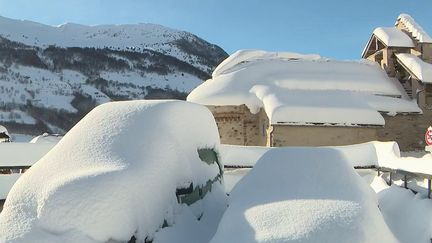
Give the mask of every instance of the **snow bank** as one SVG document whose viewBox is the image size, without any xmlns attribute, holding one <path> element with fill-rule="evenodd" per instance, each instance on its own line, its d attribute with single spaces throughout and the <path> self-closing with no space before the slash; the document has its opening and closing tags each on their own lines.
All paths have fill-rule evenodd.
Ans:
<svg viewBox="0 0 432 243">
<path fill-rule="evenodd" d="M 410 15 L 406 14 L 400 14 L 395 25 L 397 25 L 399 21 L 404 24 L 407 29 L 413 36 L 415 38 L 421 43 L 432 43 L 432 37 L 429 36 L 423 29 Z"/>
<path fill-rule="evenodd" d="M 427 63 L 418 57 L 412 54 L 404 53 L 399 53 L 401 54 L 396 54 L 396 56 L 401 63 L 406 67 L 419 79 L 423 82 L 428 83 L 432 83 L 432 64 Z"/>
<path fill-rule="evenodd" d="M 165 100 L 167 101 L 139 101 L 115 102 L 98 106 L 69 131 L 55 147 L 24 174 L 13 187 L 6 200 L 3 211 L 0 215 L 0 242 L 85 242 L 128 241 L 134 234 L 138 241 L 151 240 L 162 226 L 176 224 L 176 214 L 181 206 L 177 202 L 176 189 L 192 187 L 196 193 L 211 189 L 208 185 L 223 186 L 220 181 L 220 165 L 215 160 L 203 162 L 198 155 L 198 148 L 206 148 L 218 150 L 219 138 L 216 125 L 212 115 L 205 107 L 185 102 Z M 217 197 L 214 201 L 224 201 L 223 197 Z M 200 211 L 193 214 L 200 215 L 207 213 Z"/>
<path fill-rule="evenodd" d="M 311 153 L 311 149 L 299 148 L 278 148 L 270 151 L 261 158 L 256 165 L 236 186 L 231 193 L 229 207 L 223 216 L 216 233 L 211 242 L 350 242 L 397 242 L 385 223 L 377 206 L 377 202 L 372 191 L 355 172 L 351 166 L 337 151 L 327 148 L 315 148 Z"/>
<path fill-rule="evenodd" d="M 400 30 L 394 27 L 379 27 L 379 28 L 374 29 L 373 34 L 381 40 L 386 46 L 391 47 L 415 47 L 414 44 L 409 36 Z"/>
<path fill-rule="evenodd" d="M 402 97 L 398 84 L 389 79 L 385 72 L 377 66 L 361 62 L 328 60 L 315 55 L 307 55 L 279 52 L 249 51 L 239 51 L 230 56 L 216 68 L 212 78 L 199 86 L 190 93 L 186 100 L 205 105 L 246 105 L 252 113 L 258 112 L 260 108 L 264 108 L 272 124 L 282 123 L 301 124 L 322 123 L 348 126 L 363 125 L 384 125 L 384 119 L 377 111 L 384 111 L 392 114 L 408 112 L 422 112 L 415 103 L 407 100 L 391 97 Z"/>
<path fill-rule="evenodd" d="M 428 243 L 432 237 L 432 200 L 425 198 L 423 198 L 421 194 L 415 194 L 411 191 L 397 186 L 393 186 L 389 187 L 383 179 L 375 176 L 371 184 L 372 188 L 377 192 L 380 208 L 386 222 L 389 227 L 401 243 L 409 243 L 413 242 L 424 243 Z"/>
</svg>

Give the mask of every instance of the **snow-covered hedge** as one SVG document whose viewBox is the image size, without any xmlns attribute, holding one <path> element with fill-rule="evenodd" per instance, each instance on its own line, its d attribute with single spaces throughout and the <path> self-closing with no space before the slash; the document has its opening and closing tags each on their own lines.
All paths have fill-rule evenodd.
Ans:
<svg viewBox="0 0 432 243">
<path fill-rule="evenodd" d="M 163 227 L 175 225 L 178 211 L 183 211 L 185 206 L 178 203 L 184 200 L 188 193 L 198 191 L 197 196 L 188 198 L 187 204 L 192 204 L 199 199 L 200 204 L 191 205 L 192 214 L 200 218 L 214 212 L 203 211 L 205 208 L 218 211 L 213 206 L 203 205 L 202 201 L 209 203 L 209 200 L 200 200 L 210 191 L 222 186 L 221 167 L 218 158 L 219 137 L 216 125 L 211 113 L 203 106 L 181 101 L 130 101 L 104 104 L 94 109 L 73 128 L 65 136 L 56 146 L 17 181 L 8 196 L 3 211 L 0 215 L 0 242 L 105 242 L 110 240 L 126 242 L 133 236 L 139 241 L 153 240 L 156 232 Z M 212 195 L 214 205 L 223 205 L 225 198 Z"/>
<path fill-rule="evenodd" d="M 331 148 L 277 148 L 265 153 L 250 172 L 236 185 L 230 195 L 230 204 L 221 221 L 212 243 L 221 242 L 249 243 L 254 242 L 346 242 L 354 243 L 377 242 L 398 242 L 387 226 L 378 208 L 376 196 L 372 190 L 360 177 L 340 152 Z"/>
</svg>

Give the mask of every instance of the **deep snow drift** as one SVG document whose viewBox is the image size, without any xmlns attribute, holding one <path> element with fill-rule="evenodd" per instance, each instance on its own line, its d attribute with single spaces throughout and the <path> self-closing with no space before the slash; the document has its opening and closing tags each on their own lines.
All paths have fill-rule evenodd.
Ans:
<svg viewBox="0 0 432 243">
<path fill-rule="evenodd" d="M 365 170 L 359 172 L 363 179 L 377 192 L 380 209 L 388 226 L 401 243 L 409 243 L 413 242 L 420 243 L 428 243 L 432 237 L 432 201 L 427 198 L 425 194 L 419 193 L 415 194 L 410 190 L 405 189 L 395 185 L 388 186 L 385 180 L 388 175 L 382 173 L 379 177 L 375 171 Z"/>
<path fill-rule="evenodd" d="M 186 215 L 195 215 L 195 223 L 199 224 L 196 217 L 201 217 L 202 223 L 210 221 L 206 217 L 220 217 L 225 198 L 221 193 L 220 165 L 217 161 L 201 160 L 197 150 L 204 148 L 218 150 L 219 138 L 216 125 L 210 112 L 204 107 L 195 104 L 179 101 L 131 101 L 104 104 L 96 108 L 78 123 L 56 146 L 17 181 L 8 196 L 3 211 L 0 215 L 0 242 L 85 242 L 128 241 L 133 235 L 140 241 L 158 239 L 156 232 L 164 226 L 178 227 L 176 219 L 179 215 L 179 221 L 190 221 L 191 217 Z M 191 183 L 200 197 L 204 196 L 203 189 L 212 190 L 207 195 L 213 200 L 201 200 L 184 209 L 178 202 L 176 196 L 176 189 L 187 188 Z M 176 232 L 169 232 L 171 227 L 162 228 L 160 237 L 176 237 Z M 213 233 L 210 229 L 199 241 L 208 241 Z"/>
<path fill-rule="evenodd" d="M 330 148 L 277 148 L 269 151 L 258 161 L 256 165 L 236 186 L 231 193 L 229 206 L 221 220 L 217 231 L 211 242 L 341 242 L 397 242 L 393 235 L 387 226 L 378 208 L 377 201 L 374 193 L 338 151 Z"/>
</svg>

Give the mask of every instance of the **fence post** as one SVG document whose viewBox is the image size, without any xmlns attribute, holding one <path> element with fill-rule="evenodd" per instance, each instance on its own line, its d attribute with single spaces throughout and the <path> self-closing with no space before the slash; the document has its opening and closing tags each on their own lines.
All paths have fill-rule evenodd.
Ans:
<svg viewBox="0 0 432 243">
<path fill-rule="evenodd" d="M 428 179 L 428 198 L 431 198 L 431 179 Z"/>
</svg>

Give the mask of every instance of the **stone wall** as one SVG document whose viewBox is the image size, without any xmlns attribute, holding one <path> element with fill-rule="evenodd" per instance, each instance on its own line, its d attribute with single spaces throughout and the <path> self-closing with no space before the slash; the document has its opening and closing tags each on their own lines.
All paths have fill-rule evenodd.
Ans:
<svg viewBox="0 0 432 243">
<path fill-rule="evenodd" d="M 361 143 L 373 140 L 384 141 L 396 141 L 402 151 L 424 150 L 425 145 L 424 138 L 424 134 L 428 127 L 432 125 L 432 110 L 423 109 L 425 114 L 417 114 L 391 116 L 383 115 L 386 123 L 385 127 L 343 127 L 309 126 L 275 125 L 269 126 L 269 122 L 263 108 L 256 114 L 252 114 L 246 106 L 208 106 L 215 118 L 219 131 L 222 144 L 244 145 L 251 146 L 270 146 L 274 147 L 287 146 L 335 146 Z"/>
<path fill-rule="evenodd" d="M 386 47 L 388 48 L 383 49 L 383 59 L 382 59 L 380 64 L 381 68 L 385 70 L 390 77 L 395 77 L 396 73 L 396 63 L 397 63 L 395 54 L 402 53 L 410 53 L 410 48 L 396 47 Z"/>
<path fill-rule="evenodd" d="M 405 151 L 424 150 L 425 146 L 424 135 L 428 127 L 432 125 L 432 111 L 428 110 L 424 110 L 424 114 L 418 115 L 413 114 L 409 115 L 398 115 L 393 117 L 389 116 L 384 116 L 386 125 L 382 128 L 378 129 L 378 140 L 383 141 L 396 141 L 399 145 L 401 151 Z"/>
<path fill-rule="evenodd" d="M 333 146 L 355 144 L 370 141 L 375 139 L 377 135 L 377 128 L 373 127 L 340 127 L 318 126 L 303 126 L 281 125 L 272 125 L 272 137 L 270 143 L 271 147 L 290 146 Z"/>
<path fill-rule="evenodd" d="M 221 142 L 223 144 L 243 145 L 258 146 L 265 146 L 267 141 L 267 134 L 266 130 L 268 127 L 268 119 L 263 109 L 262 109 L 256 114 L 252 114 L 244 104 L 240 106 L 207 106 L 215 118 L 219 131 Z"/>
</svg>

